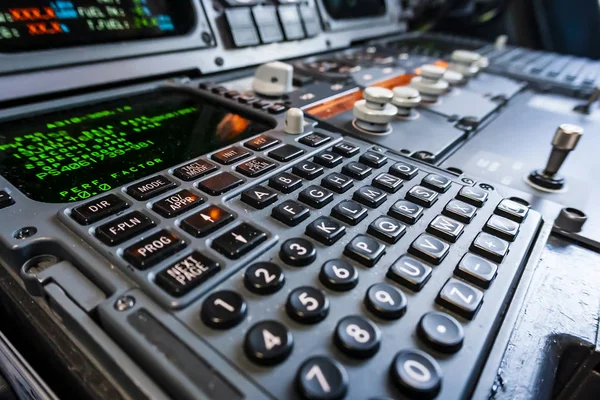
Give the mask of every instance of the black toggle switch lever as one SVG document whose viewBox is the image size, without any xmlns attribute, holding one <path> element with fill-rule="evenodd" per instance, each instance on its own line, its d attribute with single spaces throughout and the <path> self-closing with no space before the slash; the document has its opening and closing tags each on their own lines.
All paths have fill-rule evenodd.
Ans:
<svg viewBox="0 0 600 400">
<path fill-rule="evenodd" d="M 583 133 L 583 128 L 572 124 L 561 124 L 556 132 L 552 144 L 552 150 L 546 166 L 544 170 L 536 170 L 532 171 L 528 178 L 531 183 L 541 188 L 553 191 L 557 191 L 563 189 L 565 185 L 565 178 L 559 175 L 558 172 L 571 151 L 575 149 Z"/>
</svg>

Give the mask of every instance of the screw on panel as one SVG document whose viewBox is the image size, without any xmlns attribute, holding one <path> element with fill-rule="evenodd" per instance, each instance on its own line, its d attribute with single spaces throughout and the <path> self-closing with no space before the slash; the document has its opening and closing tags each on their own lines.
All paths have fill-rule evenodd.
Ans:
<svg viewBox="0 0 600 400">
<path fill-rule="evenodd" d="M 487 191 L 493 191 L 494 189 L 495 188 L 491 185 L 486 183 L 479 183 L 479 187 Z"/>
<path fill-rule="evenodd" d="M 201 37 L 205 44 L 210 45 L 212 42 L 212 35 L 207 32 L 202 32 Z"/>
<path fill-rule="evenodd" d="M 134 307 L 135 303 L 135 299 L 133 297 L 129 296 L 123 296 L 119 298 L 116 300 L 114 307 L 117 311 L 123 312 L 128 310 Z"/>
<path fill-rule="evenodd" d="M 219 57 L 215 58 L 215 64 L 218 66 L 223 66 L 224 64 L 224 59 L 222 57 Z"/>
<path fill-rule="evenodd" d="M 476 182 L 475 181 L 469 178 L 462 178 L 461 181 L 466 184 L 468 185 L 472 185 Z"/>
<path fill-rule="evenodd" d="M 33 236 L 37 233 L 37 228 L 33 227 L 25 227 L 16 231 L 13 235 L 15 239 L 21 240 L 29 238 Z"/>
</svg>

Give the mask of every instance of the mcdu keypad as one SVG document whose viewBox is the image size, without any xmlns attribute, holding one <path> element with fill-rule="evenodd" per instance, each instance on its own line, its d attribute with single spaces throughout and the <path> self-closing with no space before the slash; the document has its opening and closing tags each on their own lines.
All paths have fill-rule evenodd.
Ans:
<svg viewBox="0 0 600 400">
<path fill-rule="evenodd" d="M 517 202 L 460 181 L 449 173 L 392 154 L 376 151 L 369 145 L 320 131 L 292 137 L 269 132 L 179 167 L 129 186 L 123 193 L 111 194 L 69 210 L 71 223 L 89 234 L 89 240 L 116 258 L 112 261 L 133 277 L 148 295 L 170 313 L 273 399 L 453 398 L 453 387 L 467 388 L 478 374 L 472 354 L 485 355 L 489 335 L 495 335 L 495 320 L 505 308 L 538 229 L 540 215 Z M 361 367 L 366 359 L 379 373 L 370 373 Z"/>
</svg>

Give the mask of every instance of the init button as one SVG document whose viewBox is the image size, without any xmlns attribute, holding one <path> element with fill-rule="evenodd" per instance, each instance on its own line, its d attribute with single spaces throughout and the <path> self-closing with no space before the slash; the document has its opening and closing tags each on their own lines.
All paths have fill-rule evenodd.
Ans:
<svg viewBox="0 0 600 400">
<path fill-rule="evenodd" d="M 136 211 L 118 218 L 108 223 L 101 226 L 96 229 L 96 235 L 105 245 L 114 246 L 124 242 L 143 232 L 147 231 L 155 225 L 154 221 L 138 211 Z"/>
<path fill-rule="evenodd" d="M 166 230 L 162 230 L 129 247 L 124 252 L 123 257 L 136 268 L 144 270 L 158 263 L 177 252 L 185 247 L 185 242 L 173 234 Z"/>
</svg>

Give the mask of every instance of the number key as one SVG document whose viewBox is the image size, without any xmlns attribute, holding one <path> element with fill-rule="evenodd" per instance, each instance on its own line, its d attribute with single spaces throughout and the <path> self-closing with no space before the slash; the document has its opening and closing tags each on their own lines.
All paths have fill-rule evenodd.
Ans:
<svg viewBox="0 0 600 400">
<path fill-rule="evenodd" d="M 313 262 L 316 258 L 316 250 L 313 244 L 308 240 L 301 238 L 294 238 L 286 241 L 282 244 L 279 255 L 282 261 L 289 265 L 296 266 L 306 266 Z"/>
<path fill-rule="evenodd" d="M 355 315 L 356 316 L 348 316 L 340 320 L 335 329 L 334 341 L 340 350 L 352 357 L 364 359 L 373 356 L 379 350 L 381 339 L 381 335 L 379 329 L 370 321 L 364 317 Z"/>
<path fill-rule="evenodd" d="M 269 262 L 259 262 L 249 267 L 246 271 L 244 277 L 244 283 L 247 289 L 258 294 L 271 294 L 277 292 L 284 285 L 285 277 L 283 272 L 280 267 L 273 263 Z"/>
<path fill-rule="evenodd" d="M 313 324 L 322 321 L 327 315 L 329 311 L 329 301 L 324 293 L 320 290 L 309 286 L 300 287 L 292 291 L 289 296 L 286 305 L 286 309 L 289 316 L 296 321 L 306 324 Z"/>
<path fill-rule="evenodd" d="M 213 293 L 207 297 L 203 303 L 201 311 L 201 320 L 207 325 L 215 329 L 228 329 L 238 324 L 243 320 L 247 313 L 247 306 L 242 296 L 235 292 L 226 290 Z"/>
<path fill-rule="evenodd" d="M 283 325 L 276 321 L 263 321 L 252 326 L 246 334 L 244 347 L 246 354 L 253 362 L 263 365 L 272 365 L 277 364 L 285 360 L 291 352 L 293 347 L 293 337 L 290 331 Z"/>
<path fill-rule="evenodd" d="M 337 361 L 325 356 L 316 356 L 307 360 L 301 365 L 296 379 L 298 389 L 303 398 L 316 400 L 337 399 L 341 399 L 345 396 L 348 386 L 348 376 L 345 370 Z"/>
<path fill-rule="evenodd" d="M 355 267 L 346 261 L 339 259 L 334 259 L 326 262 L 322 267 L 319 277 L 322 284 L 332 290 L 339 291 L 347 291 L 353 289 L 358 283 L 358 273 Z"/>
<path fill-rule="evenodd" d="M 440 367 L 434 358 L 421 350 L 401 350 L 395 357 L 391 367 L 391 374 L 394 382 L 399 389 L 412 398 L 429 399 L 436 397 L 440 390 L 442 382 L 442 377 Z"/>
</svg>

